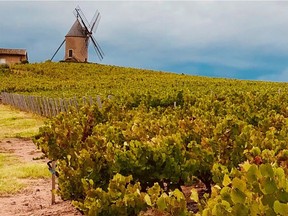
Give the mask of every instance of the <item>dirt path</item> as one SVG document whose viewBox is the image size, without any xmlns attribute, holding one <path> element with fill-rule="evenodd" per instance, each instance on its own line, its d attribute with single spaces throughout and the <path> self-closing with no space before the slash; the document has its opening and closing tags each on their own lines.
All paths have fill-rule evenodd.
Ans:
<svg viewBox="0 0 288 216">
<path fill-rule="evenodd" d="M 14 195 L 4 197 L 0 195 L 0 215 L 3 216 L 65 216 L 82 215 L 67 201 L 63 201 L 58 197 L 56 197 L 56 204 L 51 206 L 51 179 L 39 179 L 35 180 L 27 179 L 23 179 L 23 182 L 28 185 L 23 191 Z M 36 147 L 31 140 L 27 140 L 12 138 L 0 140 L 0 153 L 10 153 L 18 157 L 23 163 L 28 162 L 43 163 L 48 162 L 44 160 L 33 160 L 33 158 L 41 157 L 41 153 Z"/>
</svg>

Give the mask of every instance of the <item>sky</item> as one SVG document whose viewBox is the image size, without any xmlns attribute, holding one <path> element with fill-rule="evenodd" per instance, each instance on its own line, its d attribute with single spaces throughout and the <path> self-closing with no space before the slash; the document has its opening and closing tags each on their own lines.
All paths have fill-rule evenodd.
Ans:
<svg viewBox="0 0 288 216">
<path fill-rule="evenodd" d="M 29 62 L 42 62 L 50 59 L 75 21 L 73 10 L 79 5 L 89 22 L 97 9 L 101 14 L 101 20 L 94 36 L 105 54 L 104 59 L 100 62 L 92 46 L 89 49 L 89 61 L 104 64 L 148 69 L 203 76 L 242 79 L 288 82 L 288 1 L 159 1 L 22 1 L 0 1 L 0 48 L 23 48 L 28 50 Z M 64 59 L 64 45 L 53 60 L 58 61 Z"/>
</svg>

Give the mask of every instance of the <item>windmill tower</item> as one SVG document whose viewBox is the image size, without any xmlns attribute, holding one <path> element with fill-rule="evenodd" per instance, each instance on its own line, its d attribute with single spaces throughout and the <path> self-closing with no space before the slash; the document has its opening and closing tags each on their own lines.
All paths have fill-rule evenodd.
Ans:
<svg viewBox="0 0 288 216">
<path fill-rule="evenodd" d="M 77 18 L 75 22 L 65 37 L 65 42 L 66 40 L 65 47 L 65 61 L 87 62 L 88 56 L 88 45 L 89 39 L 86 34 L 85 30 L 81 25 L 78 19 Z"/>
<path fill-rule="evenodd" d="M 88 46 L 91 39 L 91 41 L 93 46 L 99 59 L 102 61 L 104 54 L 101 48 L 93 35 L 97 29 L 100 19 L 100 14 L 97 10 L 90 23 L 88 23 L 87 19 L 82 11 L 79 6 L 73 12 L 76 18 L 76 20 L 69 31 L 66 35 L 64 40 L 54 54 L 51 59 L 51 61 L 65 42 L 65 54 L 64 61 L 81 62 L 87 62 L 88 58 Z"/>
</svg>

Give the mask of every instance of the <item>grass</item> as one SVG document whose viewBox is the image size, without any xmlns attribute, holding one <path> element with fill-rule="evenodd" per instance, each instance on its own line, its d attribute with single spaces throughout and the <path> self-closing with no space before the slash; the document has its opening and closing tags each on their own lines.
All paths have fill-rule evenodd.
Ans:
<svg viewBox="0 0 288 216">
<path fill-rule="evenodd" d="M 26 163 L 21 163 L 18 158 L 11 156 L 11 154 L 6 154 L 0 153 L 0 195 L 14 194 L 20 191 L 27 186 L 20 180 L 23 179 L 28 179 L 49 178 L 51 175 L 47 168 L 47 165 L 45 164 L 38 163 L 34 162 Z"/>
<path fill-rule="evenodd" d="M 2 167 L 6 165 L 10 165 L 14 163 L 15 163 L 15 157 L 14 159 L 11 155 L 7 154 L 0 153 L 0 169 L 4 168 Z"/>
<path fill-rule="evenodd" d="M 8 195 L 15 194 L 23 189 L 26 185 L 20 182 L 19 180 L 15 179 L 9 179 L 9 181 L 5 180 L 7 179 L 1 179 L 0 177 L 0 197 L 3 196 Z"/>
<path fill-rule="evenodd" d="M 40 126 L 43 125 L 44 119 L 44 118 L 34 115 L 30 113 L 23 112 L 12 108 L 9 106 L 7 106 L 0 104 L 0 140 L 6 138 L 16 137 L 19 138 L 25 138 L 30 137 L 36 134 L 37 133 Z"/>
<path fill-rule="evenodd" d="M 15 194 L 23 189 L 27 186 L 22 179 L 30 179 L 47 178 L 51 176 L 50 172 L 49 172 L 45 163 L 43 164 L 34 162 L 24 163 L 10 153 L 0 153 L 0 196 Z M 31 137 L 37 133 L 39 128 L 44 122 L 44 118 L 28 113 L 17 110 L 9 106 L 4 105 L 0 104 L 0 140 L 7 138 L 27 138 Z"/>
</svg>

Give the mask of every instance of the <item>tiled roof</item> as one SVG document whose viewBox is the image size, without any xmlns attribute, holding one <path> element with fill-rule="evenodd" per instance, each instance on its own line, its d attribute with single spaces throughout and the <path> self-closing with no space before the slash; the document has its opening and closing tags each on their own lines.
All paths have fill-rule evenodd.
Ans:
<svg viewBox="0 0 288 216">
<path fill-rule="evenodd" d="M 28 52 L 24 49 L 14 49 L 0 48 L 0 54 L 4 54 L 17 55 L 26 55 L 27 53 Z"/>
</svg>

